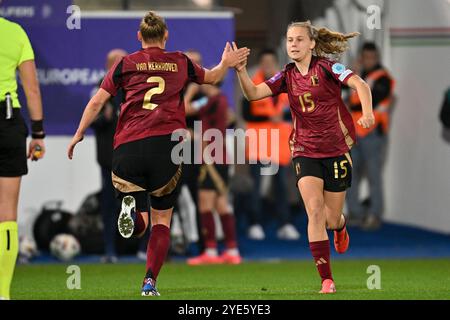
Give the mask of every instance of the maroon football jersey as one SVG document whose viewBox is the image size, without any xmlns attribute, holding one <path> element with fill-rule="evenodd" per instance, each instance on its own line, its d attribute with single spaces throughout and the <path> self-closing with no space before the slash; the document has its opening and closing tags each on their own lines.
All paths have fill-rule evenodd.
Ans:
<svg viewBox="0 0 450 320">
<path fill-rule="evenodd" d="M 345 84 L 354 73 L 343 65 L 324 58 L 313 57 L 307 75 L 303 76 L 293 63 L 288 64 L 285 69 L 266 82 L 273 94 L 288 93 L 293 121 L 293 130 L 290 140 L 290 144 L 293 158 L 301 156 L 313 158 L 324 158 L 340 156 L 348 152 L 355 142 L 355 130 L 352 118 L 341 98 L 341 87 L 343 82 Z"/>
<path fill-rule="evenodd" d="M 228 113 L 228 101 L 226 96 L 222 93 L 212 97 L 209 97 L 206 105 L 199 110 L 198 115 L 199 120 L 202 124 L 202 136 L 203 138 L 206 130 L 212 129 L 216 129 L 220 132 L 223 139 L 223 143 L 222 156 L 216 155 L 214 151 L 212 155 L 215 159 L 220 160 L 222 164 L 226 163 L 226 133 Z M 205 141 L 205 145 L 207 145 L 214 142 L 214 138 L 212 142 Z"/>
<path fill-rule="evenodd" d="M 198 115 L 200 121 L 202 121 L 202 127 L 203 131 L 213 128 L 218 129 L 224 136 L 226 131 L 227 125 L 227 116 L 228 104 L 227 97 L 223 94 L 219 94 L 208 98 L 207 104 L 199 110 Z"/>
<path fill-rule="evenodd" d="M 185 117 L 185 110 L 183 96 L 184 89 L 188 82 L 203 83 L 205 74 L 204 69 L 190 60 L 187 56 L 180 52 L 167 52 L 159 48 L 153 47 L 143 49 L 126 56 L 120 60 L 109 70 L 100 87 L 114 96 L 120 88 L 124 90 L 124 100 L 122 104 L 114 141 L 114 148 L 125 143 L 149 137 L 170 134 L 176 129 L 186 128 Z"/>
</svg>

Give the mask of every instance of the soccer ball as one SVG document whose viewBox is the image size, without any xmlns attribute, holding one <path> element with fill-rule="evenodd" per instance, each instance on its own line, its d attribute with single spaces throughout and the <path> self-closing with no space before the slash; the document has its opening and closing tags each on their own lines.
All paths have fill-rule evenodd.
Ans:
<svg viewBox="0 0 450 320">
<path fill-rule="evenodd" d="M 33 239 L 25 235 L 21 235 L 19 238 L 19 261 L 25 263 L 26 263 L 34 257 L 38 255 L 39 254 L 36 243 Z"/>
<path fill-rule="evenodd" d="M 53 255 L 59 259 L 66 262 L 71 260 L 80 253 L 81 249 L 79 241 L 72 235 L 68 234 L 59 234 L 54 237 L 50 243 L 50 250 Z"/>
</svg>

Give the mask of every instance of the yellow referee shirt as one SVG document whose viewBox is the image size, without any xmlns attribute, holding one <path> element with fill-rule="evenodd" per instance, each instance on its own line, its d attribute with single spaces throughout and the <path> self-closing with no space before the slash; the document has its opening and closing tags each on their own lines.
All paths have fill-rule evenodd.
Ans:
<svg viewBox="0 0 450 320">
<path fill-rule="evenodd" d="M 17 89 L 16 70 L 21 63 L 28 60 L 34 60 L 34 54 L 30 42 L 26 33 L 20 25 L 12 22 L 0 17 L 0 97 L 0 101 L 5 100 L 5 95 L 8 91 L 12 96 L 13 107 L 20 108 L 20 104 L 17 95 Z"/>
</svg>

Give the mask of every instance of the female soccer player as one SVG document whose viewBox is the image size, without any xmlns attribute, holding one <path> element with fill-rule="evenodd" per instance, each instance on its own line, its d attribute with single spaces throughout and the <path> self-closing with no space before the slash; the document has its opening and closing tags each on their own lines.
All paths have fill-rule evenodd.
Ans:
<svg viewBox="0 0 450 320">
<path fill-rule="evenodd" d="M 288 93 L 290 103 L 294 129 L 291 135 L 290 143 L 293 157 L 293 162 L 297 177 L 297 185 L 303 199 L 308 216 L 308 235 L 311 251 L 322 281 L 321 293 L 332 293 L 336 291 L 330 267 L 330 246 L 326 228 L 334 230 L 334 243 L 337 253 L 344 253 L 348 248 L 349 240 L 344 217 L 342 213 L 346 190 L 351 184 L 351 160 L 349 152 L 355 141 L 355 130 L 352 119 L 341 98 L 341 83 L 346 84 L 357 91 L 362 103 L 363 114 L 357 123 L 366 129 L 374 124 L 370 89 L 364 81 L 343 65 L 330 60 L 325 56 L 343 53 L 347 47 L 347 40 L 359 34 L 353 33 L 345 35 L 324 28 L 318 29 L 308 21 L 291 23 L 287 30 L 286 52 L 294 62 L 287 65 L 284 70 L 269 80 L 256 86 L 251 80 L 246 70 L 246 62 L 239 64 L 236 68 L 242 90 L 248 100 L 257 100 L 282 93 Z"/>
<path fill-rule="evenodd" d="M 44 139 L 42 102 L 34 59 L 34 53 L 27 35 L 20 25 L 0 17 L 0 144 L 0 300 L 10 298 L 10 286 L 14 271 L 18 250 L 17 212 L 20 185 L 22 176 L 28 174 L 26 140 L 28 130 L 20 111 L 20 105 L 17 94 L 16 70 L 18 70 L 22 85 L 26 94 L 27 105 L 31 120 L 32 138 L 28 148 L 28 159 L 37 160 L 43 157 L 45 152 Z"/>
<path fill-rule="evenodd" d="M 229 167 L 226 161 L 226 147 L 225 142 L 228 119 L 228 104 L 227 97 L 223 94 L 218 86 L 208 85 L 202 85 L 199 89 L 204 96 L 200 99 L 192 102 L 196 90 L 190 90 L 186 92 L 185 101 L 187 114 L 196 114 L 201 123 L 202 133 L 201 131 L 202 148 L 202 163 L 198 179 L 198 201 L 201 231 L 204 238 L 205 250 L 201 255 L 188 259 L 187 264 L 192 265 L 217 264 L 223 263 L 232 264 L 240 264 L 242 260 L 238 248 L 235 218 L 228 200 L 228 171 Z M 219 214 L 224 235 L 226 249 L 219 257 L 214 216 L 214 210 Z M 203 140 L 209 139 L 207 134 L 213 130 L 221 133 L 223 148 L 214 148 L 214 154 L 209 155 L 207 148 L 211 151 L 212 143 L 218 143 L 216 136 L 210 143 Z"/>
<path fill-rule="evenodd" d="M 108 72 L 100 88 L 86 106 L 79 127 L 68 148 L 68 157 L 72 159 L 75 145 L 82 140 L 85 132 L 106 102 L 121 88 L 125 91 L 125 100 L 122 105 L 115 136 L 112 171 L 113 184 L 122 200 L 122 208 L 118 222 L 119 231 L 123 237 L 127 238 L 133 235 L 143 236 L 149 221 L 148 199 L 149 195 L 151 199 L 151 234 L 148 245 L 146 273 L 141 295 L 150 296 L 159 295 L 155 285 L 157 277 L 167 254 L 170 240 L 169 230 L 173 207 L 178 195 L 182 166 L 176 164 L 177 159 L 171 159 L 172 148 L 180 142 L 171 140 L 171 134 L 176 130 L 186 128 L 183 92 L 189 82 L 216 84 L 221 81 L 229 68 L 245 61 L 249 53 L 247 47 L 235 51 L 227 42 L 220 64 L 211 70 L 204 69 L 190 60 L 186 55 L 180 52 L 165 52 L 165 48 L 168 37 L 168 29 L 162 18 L 150 10 L 141 21 L 138 37 L 142 44 L 142 49 L 119 60 Z"/>
</svg>

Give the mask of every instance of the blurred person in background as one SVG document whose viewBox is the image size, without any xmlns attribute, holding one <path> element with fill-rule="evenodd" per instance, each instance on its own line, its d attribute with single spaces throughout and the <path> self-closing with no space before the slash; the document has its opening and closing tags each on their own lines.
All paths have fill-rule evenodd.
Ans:
<svg viewBox="0 0 450 320">
<path fill-rule="evenodd" d="M 258 148 L 248 148 L 246 153 L 248 160 L 257 161 L 257 164 L 250 164 L 250 171 L 253 182 L 253 186 L 249 202 L 249 219 L 248 238 L 255 240 L 264 240 L 265 234 L 262 224 L 264 219 L 263 204 L 261 192 L 261 176 L 260 171 L 262 167 L 261 160 L 265 161 L 270 160 L 279 164 L 279 171 L 271 177 L 273 184 L 275 207 L 279 225 L 277 237 L 284 240 L 296 240 L 300 238 L 300 234 L 293 225 L 287 194 L 287 173 L 288 167 L 291 163 L 291 156 L 288 142 L 293 126 L 288 122 L 284 121 L 283 116 L 286 110 L 289 110 L 289 102 L 287 94 L 282 94 L 256 101 L 249 101 L 243 98 L 242 107 L 243 118 L 246 122 L 246 129 L 255 130 L 259 139 L 258 131 L 267 130 L 267 139 L 258 141 Z M 260 52 L 258 59 L 258 68 L 252 80 L 257 85 L 271 78 L 280 71 L 276 52 L 271 49 L 265 49 Z M 279 130 L 278 157 L 266 153 L 271 149 L 271 130 Z M 260 147 L 264 143 L 267 147 Z"/>
<path fill-rule="evenodd" d="M 103 223 L 103 232 L 105 248 L 105 254 L 102 258 L 102 262 L 107 263 L 113 263 L 117 262 L 117 256 L 115 242 L 116 229 L 115 222 L 116 217 L 119 211 L 119 207 L 114 193 L 114 189 L 111 179 L 112 163 L 113 143 L 115 131 L 120 110 L 120 105 L 124 97 L 123 91 L 119 90 L 117 95 L 113 97 L 107 102 L 95 121 L 91 125 L 95 132 L 97 156 L 97 161 L 101 168 L 102 181 L 101 200 L 101 205 L 100 205 Z M 107 54 L 106 65 L 107 72 L 114 64 L 123 57 L 127 55 L 127 51 L 120 49 L 113 49 Z M 101 85 L 102 79 L 99 85 Z"/>
<path fill-rule="evenodd" d="M 394 80 L 385 67 L 381 63 L 379 50 L 373 42 L 367 42 L 362 47 L 360 55 L 360 77 L 369 84 L 372 93 L 375 121 L 375 125 L 369 129 L 356 126 L 357 143 L 352 150 L 353 170 L 352 186 L 348 191 L 347 203 L 349 214 L 349 223 L 360 225 L 366 230 L 377 230 L 381 224 L 384 207 L 383 184 L 383 168 L 385 157 L 390 114 L 393 98 Z M 357 93 L 352 91 L 349 98 L 349 105 L 355 125 L 362 114 L 361 103 Z M 369 199 L 363 203 L 360 198 L 360 185 L 364 172 L 368 178 L 369 188 Z"/>
<path fill-rule="evenodd" d="M 446 130 L 450 130 L 450 87 L 445 91 L 440 113 L 440 120 L 442 124 Z"/>
<path fill-rule="evenodd" d="M 27 158 L 35 161 L 42 158 L 45 152 L 42 102 L 35 63 L 33 50 L 26 32 L 17 24 L 0 17 L 0 151 L 0 300 L 10 300 L 10 287 L 13 276 L 18 250 L 17 212 L 21 178 L 28 173 Z M 31 121 L 32 138 L 27 151 L 26 142 L 28 134 L 28 129 L 20 111 L 21 106 L 18 99 L 16 74 L 17 70 L 26 96 L 27 106 Z"/>
<path fill-rule="evenodd" d="M 200 165 L 194 161 L 193 154 L 190 163 L 184 164 L 182 178 L 182 184 L 187 186 L 191 197 L 195 205 L 195 214 L 197 226 L 197 230 L 201 230 L 201 226 L 200 217 L 198 209 L 198 180 Z M 186 113 L 186 126 L 190 133 L 191 150 L 194 150 L 194 142 L 197 137 L 194 136 L 194 122 L 198 120 L 198 116 L 197 113 Z M 194 49 L 190 49 L 184 52 L 188 58 L 195 63 L 199 65 L 203 65 L 203 59 L 201 53 Z M 204 93 L 199 89 L 199 85 L 195 83 L 189 83 L 186 89 L 186 92 L 194 92 L 196 93 L 190 98 L 195 101 L 204 97 Z M 197 243 L 199 251 L 204 251 L 204 240 L 200 231 L 198 237 L 198 241 Z"/>
<path fill-rule="evenodd" d="M 218 141 L 207 142 L 202 140 L 202 162 L 198 178 L 198 200 L 200 219 L 201 233 L 204 240 L 205 248 L 201 255 L 187 260 L 188 265 L 216 264 L 220 263 L 233 264 L 240 264 L 242 260 L 238 248 L 235 217 L 229 202 L 228 192 L 229 178 L 229 166 L 226 162 L 227 157 L 226 144 L 226 131 L 228 123 L 228 99 L 222 92 L 219 85 L 203 85 L 186 92 L 185 103 L 187 114 L 197 114 L 202 127 L 202 138 L 207 130 L 214 129 L 219 130 L 222 138 L 223 146 L 221 150 L 215 149 L 212 155 L 212 159 L 207 159 L 208 155 L 203 155 L 203 150 L 213 143 L 218 143 Z M 219 257 L 214 216 L 214 211 L 219 214 L 225 241 L 225 250 Z M 205 96 L 197 100 L 193 99 L 199 89 Z M 211 161 L 217 159 L 219 161 Z"/>
</svg>

